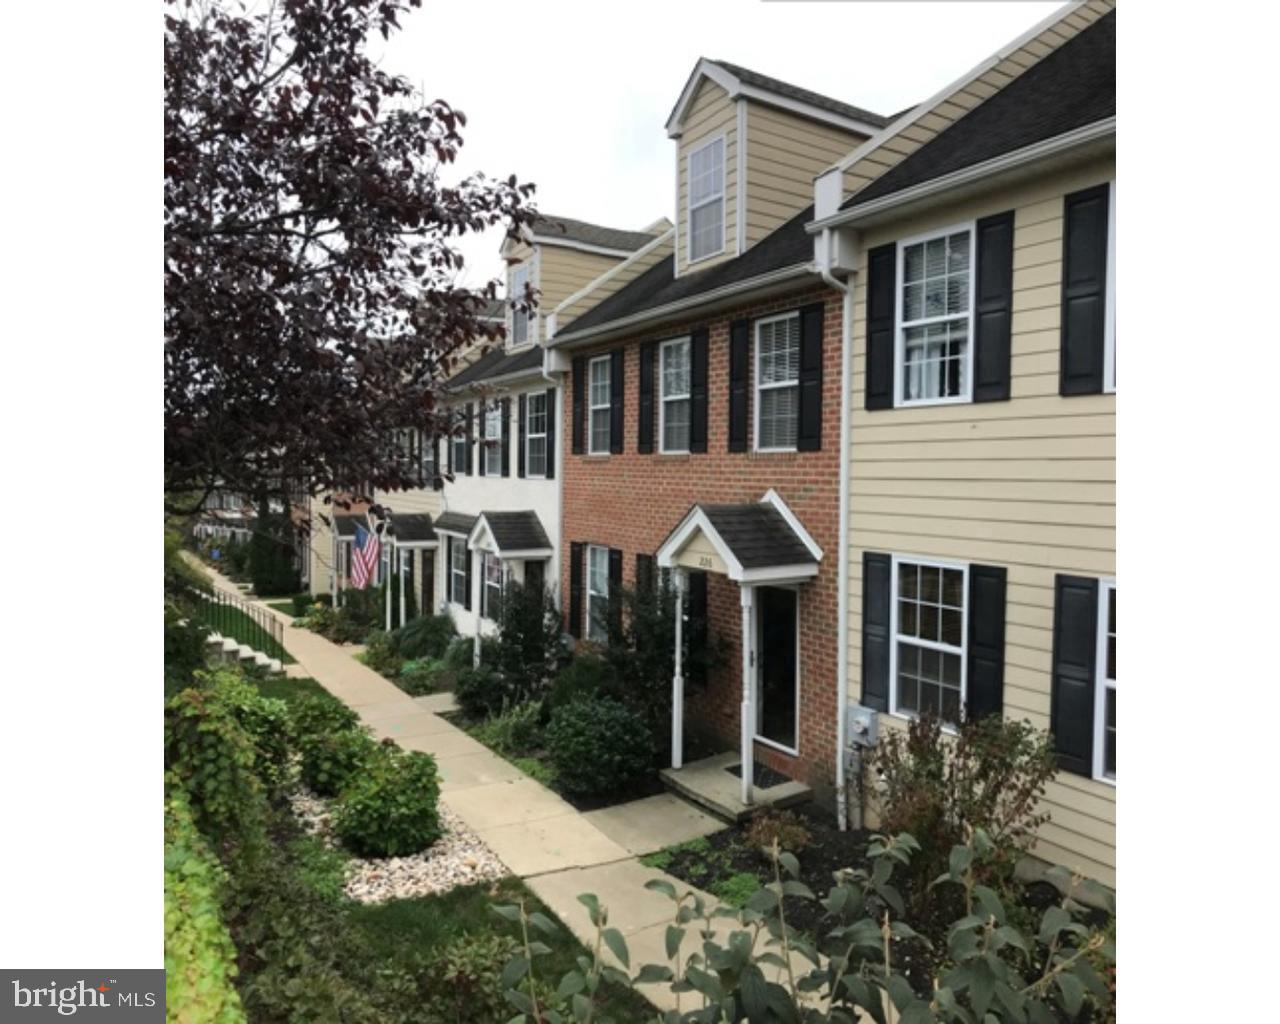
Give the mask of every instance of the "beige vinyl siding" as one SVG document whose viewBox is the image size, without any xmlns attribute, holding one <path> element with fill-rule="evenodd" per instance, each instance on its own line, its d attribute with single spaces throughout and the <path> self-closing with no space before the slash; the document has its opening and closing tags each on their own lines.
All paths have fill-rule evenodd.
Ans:
<svg viewBox="0 0 1280 1024">
<path fill-rule="evenodd" d="M 724 249 L 720 254 L 699 260 L 691 266 L 693 270 L 702 270 L 737 256 L 736 240 L 737 182 L 738 165 L 737 146 L 737 105 L 723 88 L 710 80 L 704 79 L 687 111 L 677 143 L 677 235 L 676 270 L 678 275 L 690 268 L 688 261 L 688 155 L 702 144 L 721 134 L 725 137 L 724 159 L 725 173 L 724 217 L 725 227 Z"/>
<path fill-rule="evenodd" d="M 556 310 L 557 314 L 558 330 L 564 330 L 578 317 L 633 281 L 673 252 L 674 232 L 669 232 L 663 241 L 638 253 L 594 280 L 588 288 L 577 293 Z"/>
<path fill-rule="evenodd" d="M 1115 178 L 1114 159 L 1098 160 L 991 195 L 865 232 L 863 266 L 855 287 L 851 436 L 851 503 L 850 700 L 859 700 L 861 669 L 862 556 L 865 550 L 1007 566 L 1005 712 L 1048 729 L 1055 573 L 1108 577 L 1115 575 L 1115 395 L 1059 396 L 1058 389 L 1063 196 Z M 866 350 L 865 250 L 903 238 L 1010 210 L 1015 213 L 1011 400 L 867 412 L 864 401 Z M 1113 886 L 1115 882 L 1115 786 L 1060 772 L 1044 798 L 1050 820 L 1041 833 L 1036 853 Z M 886 727 L 898 727 L 903 720 L 885 715 Z"/>
<path fill-rule="evenodd" d="M 813 202 L 814 177 L 853 147 L 865 140 L 866 136 L 810 120 L 760 103 L 744 100 L 746 107 L 745 243 L 749 247 Z"/>
<path fill-rule="evenodd" d="M 321 497 L 314 497 L 310 503 L 310 524 L 309 547 L 310 571 L 310 592 L 314 594 L 330 593 L 330 575 L 332 560 L 332 531 L 325 519 L 332 519 L 332 506 L 324 504 Z"/>
<path fill-rule="evenodd" d="M 918 146 L 930 140 L 980 103 L 1065 42 L 1115 8 L 1115 0 L 1090 0 L 1086 4 L 1064 16 L 983 73 L 939 101 L 870 152 L 861 156 L 843 169 L 844 195 L 848 199 L 897 164 L 907 153 L 889 144 L 900 137 Z"/>
<path fill-rule="evenodd" d="M 567 298 L 620 263 L 623 257 L 590 253 L 562 246 L 539 243 L 539 257 L 540 319 L 554 309 Z"/>
</svg>

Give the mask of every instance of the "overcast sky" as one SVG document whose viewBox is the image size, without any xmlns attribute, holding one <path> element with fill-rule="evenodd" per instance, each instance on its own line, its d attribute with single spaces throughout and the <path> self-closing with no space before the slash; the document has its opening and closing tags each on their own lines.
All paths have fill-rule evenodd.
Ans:
<svg viewBox="0 0 1280 1024">
<path fill-rule="evenodd" d="M 674 141 L 667 138 L 663 124 L 699 57 L 720 58 L 887 116 L 926 98 L 1062 5 L 1038 2 L 805 2 L 801 0 L 645 0 L 630 4 L 541 1 L 521 3 L 428 0 L 404 19 L 404 30 L 383 47 L 383 69 L 407 75 L 430 98 L 442 97 L 469 117 L 458 168 L 535 182 L 537 207 L 544 212 L 634 230 L 674 212 Z M 477 284 L 501 272 L 500 233 L 464 239 L 468 283 Z"/>
</svg>

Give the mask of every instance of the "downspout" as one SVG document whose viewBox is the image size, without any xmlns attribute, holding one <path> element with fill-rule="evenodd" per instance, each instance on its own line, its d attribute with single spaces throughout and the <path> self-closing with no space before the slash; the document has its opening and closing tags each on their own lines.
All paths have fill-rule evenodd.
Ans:
<svg viewBox="0 0 1280 1024">
<path fill-rule="evenodd" d="M 831 274 L 831 230 L 827 228 L 822 231 L 823 260 L 820 269 L 821 277 L 828 285 L 842 293 L 840 438 L 839 461 L 837 639 L 837 710 L 836 790 L 838 826 L 842 832 L 848 829 L 848 808 L 846 771 L 848 670 L 849 662 L 848 646 L 849 541 L 850 434 L 852 361 L 853 288 L 852 279 L 842 283 Z"/>
</svg>

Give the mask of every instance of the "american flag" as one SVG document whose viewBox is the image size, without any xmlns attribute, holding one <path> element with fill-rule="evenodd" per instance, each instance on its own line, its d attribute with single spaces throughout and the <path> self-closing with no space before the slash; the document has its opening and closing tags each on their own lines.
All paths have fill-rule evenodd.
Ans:
<svg viewBox="0 0 1280 1024">
<path fill-rule="evenodd" d="M 352 573 L 352 584 L 354 589 L 364 589 L 372 579 L 380 554 L 380 540 L 376 533 L 357 525 L 354 542 Z"/>
</svg>

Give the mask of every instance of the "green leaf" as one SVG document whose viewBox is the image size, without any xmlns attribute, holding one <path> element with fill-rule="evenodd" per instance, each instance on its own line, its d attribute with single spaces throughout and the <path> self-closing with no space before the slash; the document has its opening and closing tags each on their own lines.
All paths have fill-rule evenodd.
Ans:
<svg viewBox="0 0 1280 1024">
<path fill-rule="evenodd" d="M 745 909 L 751 910 L 761 913 L 766 913 L 773 910 L 778 905 L 779 899 L 778 893 L 769 888 L 762 888 L 755 891 L 746 901 Z"/>
<path fill-rule="evenodd" d="M 759 967 L 754 964 L 747 964 L 742 970 L 739 979 L 739 991 L 743 1007 L 750 1021 L 763 1020 L 767 1012 L 767 983 Z"/>
<path fill-rule="evenodd" d="M 624 988 L 630 988 L 632 983 L 628 974 L 610 965 L 602 965 L 600 971 L 601 978 L 607 981 L 618 985 Z"/>
<path fill-rule="evenodd" d="M 491 911 L 504 919 L 513 923 L 519 923 L 520 919 L 520 910 L 518 906 L 512 905 L 490 905 Z"/>
<path fill-rule="evenodd" d="M 607 928 L 602 933 L 603 940 L 610 950 L 625 967 L 630 968 L 630 958 L 626 942 L 621 932 L 615 928 Z"/>
<path fill-rule="evenodd" d="M 591 1001 L 584 995 L 580 993 L 572 996 L 571 1008 L 575 1019 L 583 1024 L 590 1019 L 591 1011 Z"/>
<path fill-rule="evenodd" d="M 529 950 L 532 955 L 549 955 L 552 951 L 547 945 L 539 941 L 535 940 L 529 943 Z"/>
<path fill-rule="evenodd" d="M 666 929 L 665 938 L 665 946 L 666 954 L 669 959 L 675 958 L 679 950 L 687 930 L 674 925 L 668 925 Z"/>
<path fill-rule="evenodd" d="M 927 1003 L 919 999 L 914 999 L 899 1016 L 899 1024 L 934 1024 L 934 1017 Z"/>
<path fill-rule="evenodd" d="M 654 878 L 645 882 L 644 887 L 649 890 L 663 893 L 673 900 L 679 899 L 674 886 L 663 878 Z"/>
<path fill-rule="evenodd" d="M 598 899 L 594 894 L 580 894 L 577 899 L 588 911 L 591 922 L 598 927 L 601 923 L 600 916 L 600 907 Z"/>
<path fill-rule="evenodd" d="M 1085 997 L 1085 989 L 1082 981 L 1069 971 L 1065 971 L 1055 976 L 1055 982 L 1062 993 L 1063 1007 L 1072 1018 L 1079 1012 Z"/>
<path fill-rule="evenodd" d="M 559 931 L 558 926 L 544 914 L 540 912 L 535 912 L 529 915 L 529 923 L 544 934 L 553 937 L 557 935 Z"/>
<path fill-rule="evenodd" d="M 785 880 L 782 884 L 782 894 L 785 896 L 791 896 L 809 900 L 816 900 L 816 897 L 810 888 L 802 882 L 794 880 Z"/>
<path fill-rule="evenodd" d="M 778 861 L 787 872 L 794 878 L 798 878 L 800 873 L 799 864 L 797 858 L 792 854 L 783 850 L 778 856 Z"/>
<path fill-rule="evenodd" d="M 580 973 L 576 971 L 570 971 L 564 975 L 557 989 L 557 995 L 561 998 L 567 998 L 583 990 L 586 985 L 586 978 Z"/>
<path fill-rule="evenodd" d="M 1014 946 L 1029 956 L 1030 950 L 1024 937 L 1018 930 L 1010 926 L 1005 925 L 997 928 L 994 934 L 1007 945 Z"/>
<path fill-rule="evenodd" d="M 522 955 L 516 955 L 508 961 L 502 972 L 501 981 L 503 988 L 514 988 L 529 970 L 530 965 L 529 960 Z"/>
<path fill-rule="evenodd" d="M 638 984 L 646 984 L 672 981 L 674 976 L 670 968 L 664 965 L 654 964 L 643 965 L 633 981 Z"/>
<path fill-rule="evenodd" d="M 997 894 L 991 888 L 978 884 L 974 889 L 974 894 L 984 913 L 994 918 L 998 924 L 1003 924 L 1005 920 L 1005 914 L 1003 906 Z"/>
<path fill-rule="evenodd" d="M 952 848 L 949 859 L 949 870 L 952 878 L 959 881 L 971 865 L 973 858 L 973 851 L 965 846 L 957 845 Z"/>
<path fill-rule="evenodd" d="M 713 975 L 691 964 L 686 968 L 685 975 L 688 982 L 697 990 L 713 1001 L 718 1001 L 722 993 L 721 986 L 718 979 Z"/>
<path fill-rule="evenodd" d="M 533 1004 L 529 997 L 523 992 L 516 989 L 507 989 L 504 993 L 505 999 L 524 1013 L 530 1015 L 533 1011 Z"/>
<path fill-rule="evenodd" d="M 1047 945 L 1061 930 L 1071 923 L 1070 914 L 1060 906 L 1052 905 L 1046 909 L 1042 917 L 1041 924 L 1038 936 L 1040 942 Z"/>
<path fill-rule="evenodd" d="M 908 981 L 900 975 L 890 975 L 886 986 L 890 996 L 896 1008 L 901 1011 L 916 999 L 915 995 Z"/>
</svg>

